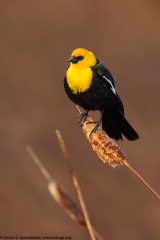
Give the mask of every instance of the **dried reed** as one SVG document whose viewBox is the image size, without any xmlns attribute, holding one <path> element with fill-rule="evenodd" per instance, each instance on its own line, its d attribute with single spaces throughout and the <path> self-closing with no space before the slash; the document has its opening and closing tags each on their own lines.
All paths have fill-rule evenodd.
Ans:
<svg viewBox="0 0 160 240">
<path fill-rule="evenodd" d="M 51 177 L 51 176 L 38 157 L 30 146 L 26 146 L 26 149 L 32 159 L 40 170 L 43 175 L 48 182 L 48 189 L 52 197 L 71 218 L 80 225 L 85 227 L 88 228 L 87 226 L 85 217 L 83 212 L 79 206 L 70 196 L 70 195 L 62 184 L 57 181 Z M 104 240 L 103 238 L 98 232 L 91 224 L 88 216 L 87 222 L 88 220 L 91 228 L 92 233 L 91 238 L 91 239 L 100 240 Z M 70 167 L 72 171 L 72 174 L 74 174 L 74 180 L 76 184 L 76 189 L 77 187 L 82 199 L 82 195 L 77 179 L 75 179 L 75 175 L 72 167 L 69 162 Z M 68 155 L 66 148 L 65 150 L 67 155 Z M 62 137 L 61 136 L 62 141 L 61 142 L 63 141 Z M 59 132 L 56 133 L 60 134 Z M 86 210 L 83 209 L 85 212 Z"/>
<path fill-rule="evenodd" d="M 40 160 L 29 145 L 26 148 L 29 154 L 40 170 L 48 182 L 48 189 L 51 195 L 54 199 L 70 217 L 80 225 L 86 227 L 90 234 L 91 240 L 103 240 L 103 238 L 92 225 L 85 205 L 81 190 L 80 189 L 79 184 L 72 166 L 69 157 L 64 141 L 60 132 L 56 129 L 56 133 L 63 155 L 65 160 L 75 188 L 79 201 L 81 208 L 78 205 L 71 197 L 63 185 L 57 181 L 53 179 L 49 173 Z M 128 162 L 127 156 L 113 140 L 100 128 L 97 131 L 90 134 L 95 125 L 94 121 L 91 117 L 87 117 L 83 123 L 82 128 L 85 135 L 87 139 L 90 143 L 93 149 L 101 160 L 105 163 L 107 162 L 110 165 L 115 168 L 117 166 L 121 165 L 125 165 L 144 185 L 153 193 L 156 198 L 160 201 L 160 196 L 142 177 Z M 81 113 L 80 109 L 77 107 L 79 112 Z"/>
<path fill-rule="evenodd" d="M 160 201 L 160 196 L 144 179 L 128 162 L 127 156 L 126 155 L 114 141 L 100 128 L 97 131 L 90 134 L 92 130 L 95 126 L 95 122 L 94 121 L 91 117 L 87 117 L 83 123 L 82 128 L 85 135 L 87 139 L 90 143 L 93 149 L 104 163 L 106 163 L 106 162 L 113 167 L 115 167 L 119 165 L 125 165 L 141 182 L 153 193 L 156 198 Z M 80 109 L 77 106 L 78 111 L 81 113 Z"/>
</svg>

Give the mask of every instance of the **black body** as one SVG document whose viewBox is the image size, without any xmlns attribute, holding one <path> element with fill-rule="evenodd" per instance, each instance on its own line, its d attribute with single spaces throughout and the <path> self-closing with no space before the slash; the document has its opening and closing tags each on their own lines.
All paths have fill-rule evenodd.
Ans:
<svg viewBox="0 0 160 240">
<path fill-rule="evenodd" d="M 73 94 L 72 90 L 69 87 L 65 76 L 64 82 L 64 86 L 66 93 L 71 100 L 76 104 L 80 106 L 86 110 L 97 110 L 101 111 L 102 115 L 102 127 L 105 132 L 112 138 L 117 140 L 122 139 L 122 134 L 129 140 L 135 140 L 139 138 L 138 134 L 136 132 L 124 117 L 124 108 L 122 102 L 119 97 L 117 93 L 112 91 L 111 86 L 106 79 L 103 78 L 103 76 L 110 80 L 114 88 L 114 78 L 106 67 L 101 63 L 97 59 L 97 64 L 91 68 L 93 72 L 93 79 L 89 89 L 81 93 Z"/>
</svg>

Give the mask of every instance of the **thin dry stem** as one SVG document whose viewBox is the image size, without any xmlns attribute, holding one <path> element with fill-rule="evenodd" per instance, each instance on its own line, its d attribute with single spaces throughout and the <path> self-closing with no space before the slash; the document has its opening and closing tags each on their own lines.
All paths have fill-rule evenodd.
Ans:
<svg viewBox="0 0 160 240">
<path fill-rule="evenodd" d="M 70 196 L 69 194 L 62 184 L 61 184 L 56 181 L 51 181 L 48 185 L 48 189 L 50 193 L 54 199 L 63 209 L 72 219 L 80 225 L 87 228 L 86 221 L 84 217 L 84 215 L 81 209 L 76 203 Z M 96 240 L 104 240 L 102 236 L 98 233 L 96 229 L 92 226 L 92 229 L 95 236 Z"/>
<path fill-rule="evenodd" d="M 105 163 L 107 162 L 109 164 L 114 167 L 120 165 L 125 165 L 132 173 L 141 180 L 141 181 L 154 195 L 160 202 L 160 195 L 145 181 L 142 177 L 128 162 L 128 160 L 126 155 L 114 141 L 100 128 L 95 132 L 91 134 L 90 133 L 95 126 L 94 120 L 90 117 L 87 117 L 84 122 L 82 128 L 85 135 L 87 139 L 90 143 L 93 149 L 97 154 L 101 160 Z M 76 106 L 79 112 L 81 113 L 80 109 Z"/>
<path fill-rule="evenodd" d="M 76 222 L 80 225 L 86 227 L 87 227 L 85 218 L 81 209 L 73 199 L 72 199 L 67 191 L 63 185 L 57 181 L 52 178 L 48 171 L 44 166 L 38 157 L 30 146 L 26 146 L 26 149 L 32 159 L 36 164 L 45 178 L 48 182 L 48 189 L 50 193 L 53 198 L 68 215 Z M 92 226 L 93 231 L 96 238 L 96 240 L 104 240 L 94 227 Z"/>
<path fill-rule="evenodd" d="M 80 208 L 70 196 L 69 194 L 62 184 L 61 184 L 56 181 L 51 181 L 48 185 L 48 189 L 51 195 L 54 199 L 66 212 L 70 217 L 80 225 L 85 226 L 86 228 L 86 224 L 84 216 L 82 211 Z"/>
<path fill-rule="evenodd" d="M 79 185 L 75 174 L 68 155 L 63 139 L 60 132 L 57 130 L 56 129 L 56 133 L 63 155 L 65 160 L 70 174 L 76 191 L 77 193 L 78 198 L 83 212 L 86 222 L 88 230 L 90 234 L 92 240 L 96 240 L 95 234 L 93 230 L 93 228 L 90 221 L 86 206 L 85 205 L 81 190 Z"/>
<path fill-rule="evenodd" d="M 31 147 L 32 146 L 26 146 L 26 149 L 29 154 L 37 166 L 40 170 L 41 172 L 48 182 L 50 182 L 52 179 L 51 175 L 49 173 L 40 160 L 35 153 Z"/>
<path fill-rule="evenodd" d="M 151 191 L 160 202 L 160 195 L 150 186 L 138 172 L 126 161 L 124 161 L 123 163 L 133 174 L 134 172 L 134 176 L 135 174 L 137 178 Z"/>
<path fill-rule="evenodd" d="M 40 170 L 41 172 L 48 182 L 48 189 L 50 193 L 56 202 L 68 213 L 70 217 L 76 221 L 77 223 L 81 225 L 86 226 L 85 220 L 82 212 L 78 205 L 75 202 L 70 196 L 64 186 L 57 181 L 53 179 L 47 170 L 42 163 L 33 150 L 30 146 L 27 146 L 26 148 L 29 154 Z"/>
</svg>

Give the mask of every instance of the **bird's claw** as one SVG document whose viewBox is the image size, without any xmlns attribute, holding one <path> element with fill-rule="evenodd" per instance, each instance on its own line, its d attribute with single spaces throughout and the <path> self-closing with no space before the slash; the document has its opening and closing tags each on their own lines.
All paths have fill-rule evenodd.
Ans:
<svg viewBox="0 0 160 240">
<path fill-rule="evenodd" d="M 93 128 L 89 134 L 89 136 L 93 133 L 95 133 L 101 124 L 102 120 L 100 118 L 98 121 L 94 122 L 95 121 L 91 122 L 87 122 L 87 124 L 96 124 L 94 128 Z"/>
<path fill-rule="evenodd" d="M 79 126 L 83 126 L 83 124 L 85 121 L 88 115 L 88 112 L 90 111 L 86 111 L 82 113 L 79 115 L 78 125 L 81 121 L 81 125 Z"/>
</svg>

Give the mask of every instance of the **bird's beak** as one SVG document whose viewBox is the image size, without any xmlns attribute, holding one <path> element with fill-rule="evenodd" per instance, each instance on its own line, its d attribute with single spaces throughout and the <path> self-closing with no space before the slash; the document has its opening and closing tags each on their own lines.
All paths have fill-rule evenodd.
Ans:
<svg viewBox="0 0 160 240">
<path fill-rule="evenodd" d="M 73 56 L 71 56 L 68 61 L 68 62 L 77 63 L 78 61 L 79 60 L 75 57 Z"/>
</svg>

